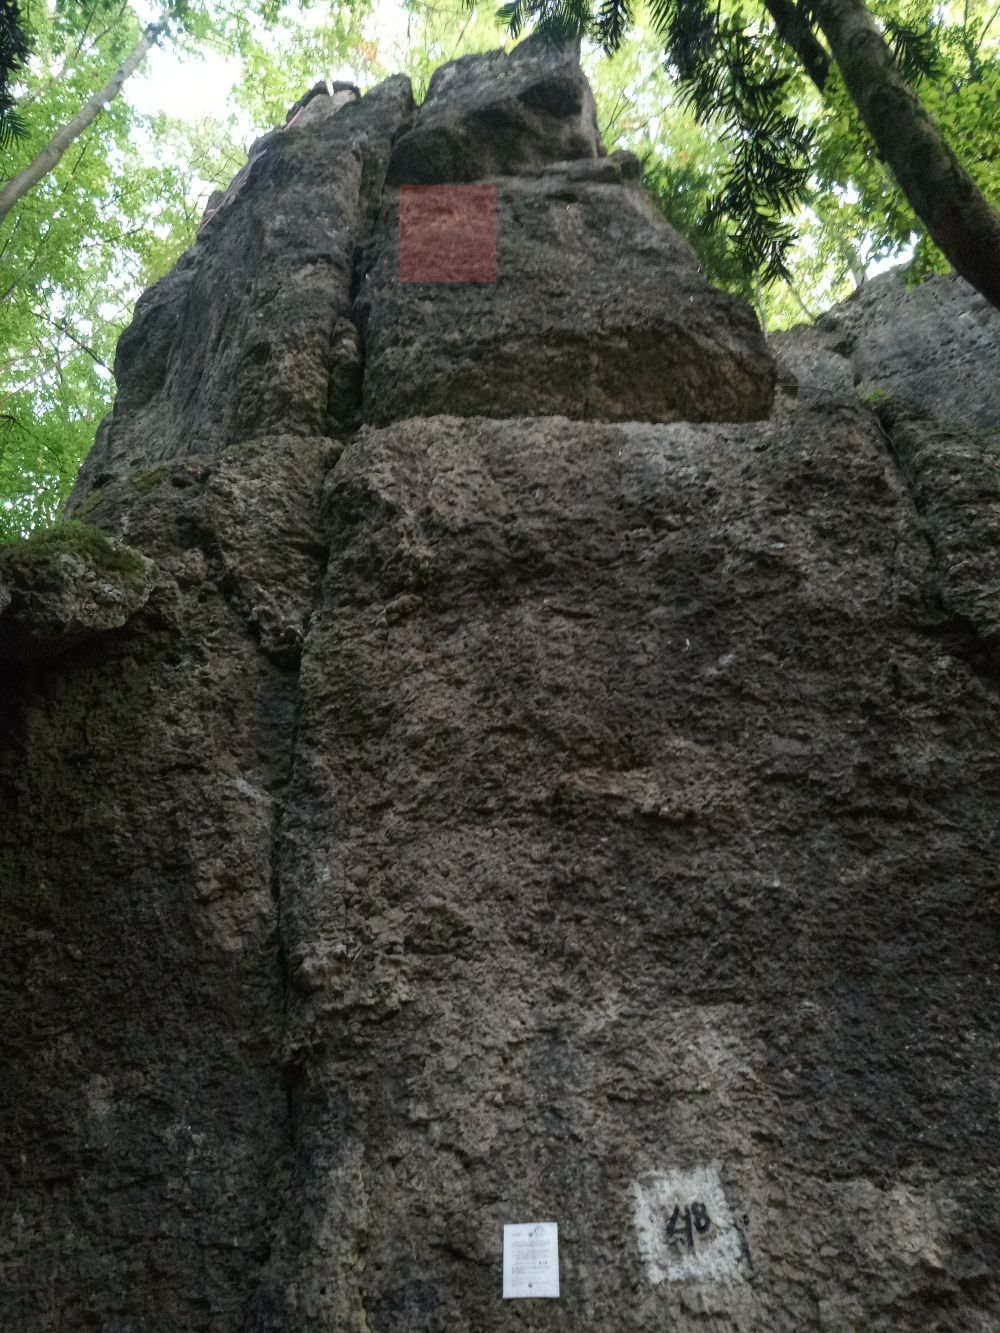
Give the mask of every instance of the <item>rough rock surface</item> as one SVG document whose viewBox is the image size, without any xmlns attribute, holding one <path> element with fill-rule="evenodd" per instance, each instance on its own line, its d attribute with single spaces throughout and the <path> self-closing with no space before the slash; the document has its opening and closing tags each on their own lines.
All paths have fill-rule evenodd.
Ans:
<svg viewBox="0 0 1000 1333">
<path fill-rule="evenodd" d="M 415 124 L 395 141 L 388 173 L 390 184 L 432 184 L 469 182 L 497 175 L 515 174 L 554 161 L 600 156 L 606 152 L 598 130 L 594 98 L 579 65 L 579 43 L 554 48 L 535 37 L 520 44 L 508 57 L 501 52 L 467 56 L 440 67 L 433 76 Z"/>
<path fill-rule="evenodd" d="M 994 438 L 892 400 L 877 416 L 852 394 L 800 395 L 770 421 L 597 420 L 565 389 L 559 415 L 540 376 L 513 414 L 381 414 L 351 317 L 357 258 L 378 252 L 397 193 L 383 184 L 393 135 L 410 116 L 406 83 L 398 80 L 266 142 L 176 271 L 146 297 L 118 355 L 119 401 L 80 479 L 71 512 L 131 549 L 150 586 L 145 602 L 49 656 L 0 665 L 0 1324 L 22 1333 L 498 1333 L 507 1329 L 704 1333 L 993 1333 L 1000 1324 L 1000 964 L 996 961 L 1000 724 L 996 707 L 998 462 Z M 558 1221 L 562 1296 L 556 1301 L 501 1300 L 502 1224 Z M 397 403 L 415 403 L 453 310 L 472 339 L 496 327 L 494 288 L 429 295 L 425 352 L 398 363 Z M 71 594 L 69 531 L 50 539 L 46 560 L 69 580 L 24 601 L 25 547 L 0 572 L 0 623 L 43 630 Z M 537 142 L 522 149 L 535 174 L 502 178 L 512 198 L 635 187 L 593 179 L 594 166 L 537 166 Z M 557 255 L 567 289 L 621 262 L 606 228 L 599 247 Z M 384 280 L 363 293 L 365 327 L 375 330 L 403 298 Z M 510 325 L 528 376 L 538 350 L 524 322 Z M 498 102 L 521 77 L 494 60 Z M 489 103 L 483 62 L 453 76 L 470 80 Z M 770 395 L 773 368 L 759 355 L 760 395 Z"/>
<path fill-rule="evenodd" d="M 149 559 L 109 542 L 98 531 L 87 532 L 81 541 L 79 531 L 71 529 L 56 540 L 43 536 L 14 547 L 0 548 L 0 658 L 24 661 L 61 654 L 94 636 L 123 628 L 148 603 L 155 584 L 154 566 Z"/>
<path fill-rule="evenodd" d="M 956 423 L 943 423 L 931 413 L 895 399 L 878 405 L 877 419 L 909 486 L 921 520 L 922 531 L 933 553 L 939 603 L 958 622 L 967 622 L 993 666 L 1000 667 L 1000 569 L 996 560 L 1000 543 L 1000 433 L 982 433 Z"/>
<path fill-rule="evenodd" d="M 755 318 L 744 302 L 709 287 L 688 244 L 670 227 L 638 183 L 623 176 L 621 162 L 608 158 L 553 164 L 543 174 L 496 179 L 496 282 L 431 284 L 401 278 L 399 196 L 386 198 L 372 243 L 366 250 L 357 313 L 365 342 L 364 419 L 382 425 L 405 416 L 450 413 L 498 416 L 561 414 L 596 420 L 753 420 L 770 415 L 775 371 Z M 453 227 L 462 228 L 462 202 L 459 196 Z"/>
<path fill-rule="evenodd" d="M 413 105 L 408 79 L 393 78 L 332 116 L 276 134 L 266 150 L 253 157 L 174 270 L 139 299 L 132 324 L 120 340 L 114 365 L 119 388 L 114 412 L 104 421 L 73 495 L 76 503 L 126 468 L 141 470 L 190 454 L 211 455 L 236 442 L 276 434 L 324 436 L 350 428 L 357 416 L 361 355 L 350 309 L 354 247 L 369 232 L 380 198 L 392 137 L 410 114 Z"/>
<path fill-rule="evenodd" d="M 593 99 L 573 47 L 550 48 L 534 38 L 505 58 L 499 53 L 466 57 L 437 70 L 414 122 L 394 143 L 386 179 L 410 194 L 387 190 L 372 241 L 363 249 L 356 317 L 365 342 L 364 420 L 381 425 L 408 415 L 565 415 L 596 420 L 753 420 L 770 414 L 775 373 L 757 322 L 746 304 L 709 287 L 688 244 L 677 235 L 638 184 L 638 162 L 627 153 L 607 157 L 596 128 Z M 495 220 L 481 240 L 461 189 L 434 195 L 437 233 L 423 244 L 433 251 L 495 248 L 495 281 L 423 281 L 411 258 L 420 248 L 419 230 L 403 211 L 420 205 L 411 188 L 474 183 L 495 191 Z"/>
<path fill-rule="evenodd" d="M 313 1186 L 293 1199 L 276 1267 L 295 1274 L 275 1327 L 345 1327 L 360 1307 L 374 1329 L 504 1328 L 498 1297 L 498 1242 L 504 1220 L 557 1218 L 563 1239 L 563 1301 L 529 1317 L 537 1328 L 948 1328 L 933 1309 L 961 1309 L 964 1328 L 991 1328 L 998 1308 L 980 1285 L 996 1251 L 994 1072 L 972 1052 L 996 1049 L 995 938 L 982 924 L 996 906 L 990 850 L 998 784 L 994 690 L 968 663 L 965 639 L 934 604 L 927 548 L 876 423 L 858 409 L 757 426 L 597 426 L 566 421 L 412 421 L 357 437 L 327 481 L 331 560 L 303 662 L 301 721 L 282 850 L 283 924 L 293 986 L 289 1033 L 298 1081 L 300 1176 Z M 636 1191 L 659 1174 L 692 1172 L 718 1172 L 732 1233 L 712 1233 L 701 1281 L 652 1283 L 636 1225 Z M 665 1209 L 652 1250 L 669 1257 Z"/>
<path fill-rule="evenodd" d="M 891 396 L 928 409 L 945 422 L 964 422 L 978 428 L 1000 429 L 1000 314 L 959 276 L 933 276 L 915 288 L 906 286 L 899 271 L 889 271 L 864 284 L 852 297 L 824 314 L 814 325 L 771 336 L 770 345 L 779 361 L 779 377 L 787 389 L 796 384 L 800 400 L 814 402 L 856 392 L 863 396 Z"/>
</svg>

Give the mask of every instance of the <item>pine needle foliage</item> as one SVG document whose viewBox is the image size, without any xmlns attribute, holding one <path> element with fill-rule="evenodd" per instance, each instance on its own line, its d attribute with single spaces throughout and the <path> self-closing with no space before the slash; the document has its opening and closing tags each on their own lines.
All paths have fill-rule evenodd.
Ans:
<svg viewBox="0 0 1000 1333">
<path fill-rule="evenodd" d="M 814 132 L 795 115 L 793 92 L 801 73 L 771 27 L 740 8 L 724 12 L 720 5 L 702 0 L 650 0 L 646 13 L 663 47 L 664 66 L 675 80 L 682 103 L 690 107 L 699 122 L 721 128 L 731 157 L 720 189 L 709 204 L 706 220 L 710 226 L 727 230 L 729 239 L 745 270 L 765 283 L 788 276 L 787 255 L 797 236 L 789 219 L 810 197 L 810 155 Z M 631 0 L 598 0 L 595 9 L 589 0 L 509 0 L 497 13 L 515 39 L 530 25 L 557 40 L 578 36 L 596 41 L 608 55 L 618 50 L 635 19 Z"/>
<path fill-rule="evenodd" d="M 13 79 L 26 64 L 30 51 L 28 37 L 22 24 L 18 0 L 0 0 L 0 150 L 7 148 L 16 140 L 25 137 L 27 131 L 23 120 L 15 110 L 12 88 Z"/>
</svg>

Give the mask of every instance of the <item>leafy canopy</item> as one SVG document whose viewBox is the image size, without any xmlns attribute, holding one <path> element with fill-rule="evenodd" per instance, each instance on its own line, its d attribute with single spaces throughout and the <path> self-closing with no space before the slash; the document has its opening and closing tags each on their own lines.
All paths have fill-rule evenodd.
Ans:
<svg viewBox="0 0 1000 1333">
<path fill-rule="evenodd" d="M 878 156 L 837 71 L 812 32 L 808 6 L 785 0 L 651 0 L 645 9 L 624 0 L 511 0 L 497 11 L 515 37 L 534 24 L 558 39 L 582 36 L 610 55 L 621 51 L 632 33 L 657 54 L 664 80 L 657 82 L 668 118 L 688 110 L 722 157 L 700 184 L 713 187 L 701 196 L 696 233 L 724 230 L 727 267 L 737 264 L 743 289 L 793 278 L 793 248 L 804 236 L 811 245 L 834 223 L 848 233 L 831 246 L 824 235 L 828 254 L 850 255 L 850 268 L 861 272 L 863 251 L 875 260 L 917 244 L 920 268 L 944 264 Z M 978 185 L 992 199 L 1000 197 L 996 148 L 1000 118 L 998 42 L 1000 11 L 985 0 L 940 4 L 925 0 L 876 0 L 871 8 L 906 78 L 917 87 Z M 675 219 L 683 225 L 691 216 L 693 180 L 678 182 L 675 168 L 658 172 L 664 202 L 676 198 L 676 187 L 683 183 L 687 200 Z M 800 26 L 806 59 L 781 38 L 790 15 Z M 673 157 L 662 140 L 653 154 L 662 166 Z M 839 201 L 859 212 L 841 215 Z"/>
<path fill-rule="evenodd" d="M 7 147 L 15 139 L 24 135 L 25 131 L 23 121 L 15 110 L 12 82 L 26 64 L 29 52 L 29 39 L 22 22 L 17 0 L 0 0 L 0 149 Z"/>
<path fill-rule="evenodd" d="M 277 5 L 268 0 L 256 10 L 211 4 L 173 4 L 171 25 L 173 45 L 193 56 L 210 49 L 237 56 L 244 76 L 227 119 L 197 123 L 138 114 L 126 94 L 112 101 L 50 174 L 23 198 L 0 228 L 0 499 L 0 542 L 55 520 L 113 396 L 112 368 L 116 342 L 139 293 L 165 273 L 194 237 L 208 192 L 226 186 L 245 160 L 253 115 L 282 120 L 289 86 L 298 93 L 315 79 L 315 60 L 337 64 L 356 54 L 357 39 L 344 15 L 310 24 L 297 64 L 280 51 L 279 36 L 270 45 L 263 13 L 278 32 Z M 15 176 L 106 80 L 136 43 L 144 25 L 123 4 L 62 0 L 53 8 L 34 2 L 21 16 L 29 57 L 10 86 L 22 130 L 0 150 L 0 181 Z"/>
<path fill-rule="evenodd" d="M 0 542 L 50 522 L 59 512 L 111 397 L 114 346 L 138 293 L 168 269 L 195 234 L 208 192 L 225 187 L 244 162 L 250 139 L 283 120 L 285 109 L 321 74 L 352 75 L 363 89 L 401 68 L 411 75 L 419 98 L 437 64 L 466 53 L 495 47 L 540 18 L 540 0 L 469 10 L 466 0 L 409 0 L 394 17 L 384 6 L 265 0 L 245 8 L 207 1 L 172 5 L 169 41 L 192 60 L 208 50 L 232 58 L 235 77 L 225 114 L 196 121 L 139 115 L 130 103 L 128 86 L 0 229 Z M 566 15 L 585 36 L 584 56 L 607 146 L 630 148 L 642 157 L 648 186 L 669 218 L 692 243 L 710 280 L 753 301 L 764 324 L 782 327 L 813 315 L 849 292 L 873 265 L 913 252 L 915 272 L 946 267 L 867 139 L 835 68 L 827 69 L 822 99 L 814 80 L 778 40 L 764 0 L 721 0 L 709 7 L 683 0 L 657 0 L 648 8 L 601 0 L 598 7 L 560 1 L 543 12 Z M 876 0 L 875 10 L 909 76 L 988 196 L 1000 197 L 1000 7 L 995 0 Z M 1 86 L 20 119 L 23 137 L 0 139 L 0 181 L 17 173 L 115 69 L 142 29 L 135 13 L 109 0 L 59 0 L 53 8 L 36 2 L 19 13 L 25 42 Z M 17 6 L 0 0 L 0 66 L 11 46 L 2 46 Z"/>
</svg>

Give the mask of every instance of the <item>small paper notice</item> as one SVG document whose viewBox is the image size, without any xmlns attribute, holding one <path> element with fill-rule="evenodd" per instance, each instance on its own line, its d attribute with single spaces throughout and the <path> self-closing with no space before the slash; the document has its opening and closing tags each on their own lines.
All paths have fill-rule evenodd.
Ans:
<svg viewBox="0 0 1000 1333">
<path fill-rule="evenodd" d="M 503 1275 L 503 1299 L 548 1297 L 559 1298 L 558 1224 L 546 1223 L 504 1224 Z"/>
</svg>

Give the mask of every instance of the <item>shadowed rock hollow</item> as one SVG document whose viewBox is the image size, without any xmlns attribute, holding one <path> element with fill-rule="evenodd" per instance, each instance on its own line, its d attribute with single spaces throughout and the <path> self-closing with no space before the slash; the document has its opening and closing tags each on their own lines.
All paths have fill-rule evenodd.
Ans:
<svg viewBox="0 0 1000 1333">
<path fill-rule="evenodd" d="M 889 283 L 768 349 L 747 308 L 707 286 L 691 254 L 642 194 L 633 158 L 604 152 L 575 54 L 528 45 L 443 67 L 417 111 L 405 80 L 316 96 L 259 146 L 175 270 L 143 297 L 117 351 L 118 401 L 81 473 L 68 513 L 84 523 L 0 555 L 1 1324 L 20 1333 L 499 1333 L 500 1329 L 992 1333 L 999 1325 L 997 884 L 1000 465 L 995 406 L 997 317 L 943 279 L 904 297 Z M 402 281 L 399 212 L 408 187 L 495 186 L 495 282 Z M 559 1223 L 560 1299 L 501 1300 L 502 1225 Z M 893 301 L 956 321 L 949 352 L 918 331 L 892 346 Z M 922 364 L 950 365 L 932 390 Z"/>
</svg>

